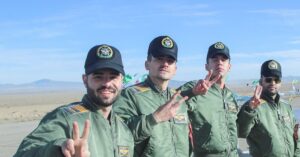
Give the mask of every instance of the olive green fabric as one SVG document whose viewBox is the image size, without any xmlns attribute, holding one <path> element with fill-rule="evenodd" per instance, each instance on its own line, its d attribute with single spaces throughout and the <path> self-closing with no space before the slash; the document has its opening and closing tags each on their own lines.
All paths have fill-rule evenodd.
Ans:
<svg viewBox="0 0 300 157">
<path fill-rule="evenodd" d="M 91 157 L 133 157 L 133 147 L 134 143 L 132 134 L 120 117 L 117 117 L 112 111 L 110 115 L 110 121 L 104 118 L 102 114 L 93 103 L 89 99 L 86 95 L 82 100 L 82 102 L 74 103 L 60 107 L 49 113 L 43 118 L 37 128 L 24 139 L 20 145 L 18 150 L 14 157 L 62 157 L 63 155 L 61 151 L 61 144 L 67 139 L 72 137 L 73 122 L 77 120 L 80 131 L 80 136 L 83 130 L 86 118 L 90 120 L 90 129 L 88 141 L 88 146 Z"/>
<path fill-rule="evenodd" d="M 249 106 L 249 102 L 245 103 L 238 114 L 239 136 L 243 138 L 246 138 L 250 148 L 250 154 L 255 157 L 287 157 L 300 156 L 299 145 L 295 143 L 293 136 L 295 123 L 296 122 L 291 106 L 286 102 L 280 99 L 278 94 L 274 102 L 268 97 L 262 94 L 261 104 L 256 109 L 252 110 Z"/>
<path fill-rule="evenodd" d="M 155 87 L 151 80 L 148 78 L 147 80 L 141 83 L 134 85 L 123 90 L 119 101 L 115 103 L 113 110 L 126 121 L 133 134 L 135 141 L 136 145 L 135 152 L 135 157 L 188 157 L 189 153 L 188 124 L 189 124 L 186 105 L 183 103 L 180 107 L 175 118 L 165 122 L 159 123 L 156 122 L 152 114 L 155 111 L 162 105 L 169 101 L 171 97 L 176 91 L 169 88 L 168 87 L 166 91 L 162 91 Z"/>
<path fill-rule="evenodd" d="M 206 94 L 194 96 L 192 92 L 192 88 L 196 85 L 196 81 L 190 81 L 185 84 L 179 88 L 182 92 L 182 96 L 188 96 L 191 98 L 186 101 L 189 108 L 188 114 L 190 121 L 192 125 L 193 137 L 194 149 L 194 153 L 195 157 L 211 156 L 230 157 L 237 157 L 237 126 L 236 122 L 238 109 L 237 103 L 234 98 L 233 93 L 227 88 L 221 89 L 218 84 L 213 84 L 209 89 Z"/>
</svg>

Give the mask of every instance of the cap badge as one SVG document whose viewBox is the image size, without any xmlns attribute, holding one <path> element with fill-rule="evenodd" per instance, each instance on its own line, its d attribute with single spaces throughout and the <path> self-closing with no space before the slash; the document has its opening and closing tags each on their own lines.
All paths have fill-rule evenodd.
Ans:
<svg viewBox="0 0 300 157">
<path fill-rule="evenodd" d="M 173 48 L 173 43 L 172 39 L 168 38 L 170 37 L 166 37 L 162 39 L 161 43 L 163 47 L 168 48 Z"/>
<path fill-rule="evenodd" d="M 218 42 L 214 44 L 214 48 L 219 49 L 224 49 L 225 46 L 224 45 L 222 42 Z"/>
<path fill-rule="evenodd" d="M 277 69 L 278 67 L 277 63 L 273 61 L 271 61 L 270 63 L 269 61 L 268 68 L 271 69 Z"/>
<path fill-rule="evenodd" d="M 99 47 L 97 51 L 97 56 L 100 58 L 111 58 L 113 55 L 113 49 L 112 51 L 111 47 L 104 45 L 100 47 Z"/>
</svg>

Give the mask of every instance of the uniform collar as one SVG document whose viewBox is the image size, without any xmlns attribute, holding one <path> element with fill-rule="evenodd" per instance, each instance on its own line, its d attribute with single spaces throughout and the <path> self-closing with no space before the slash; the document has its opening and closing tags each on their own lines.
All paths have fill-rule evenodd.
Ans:
<svg viewBox="0 0 300 157">
<path fill-rule="evenodd" d="M 82 99 L 82 101 L 83 105 L 91 111 L 93 112 L 97 112 L 101 114 L 102 117 L 102 113 L 103 112 L 99 111 L 100 107 L 92 101 L 90 97 L 89 97 L 86 93 Z M 114 117 L 114 113 L 112 109 L 111 111 L 108 118 L 110 122 L 112 121 Z M 105 119 L 104 116 L 103 118 Z"/>
<path fill-rule="evenodd" d="M 224 84 L 224 88 L 222 89 L 221 89 L 219 84 L 215 83 L 211 86 L 211 87 L 221 91 L 226 90 L 228 90 L 227 86 Z"/>
<path fill-rule="evenodd" d="M 165 94 L 168 93 L 169 89 L 169 88 L 168 86 L 166 90 L 163 90 L 155 85 L 152 81 L 149 76 L 148 76 L 146 80 L 145 81 L 146 84 L 152 89 L 156 92 L 161 94 Z"/>
<path fill-rule="evenodd" d="M 90 97 L 89 97 L 86 93 L 82 99 L 82 101 L 85 107 L 86 107 L 90 110 L 94 112 L 96 112 L 100 107 L 93 102 Z"/>
</svg>

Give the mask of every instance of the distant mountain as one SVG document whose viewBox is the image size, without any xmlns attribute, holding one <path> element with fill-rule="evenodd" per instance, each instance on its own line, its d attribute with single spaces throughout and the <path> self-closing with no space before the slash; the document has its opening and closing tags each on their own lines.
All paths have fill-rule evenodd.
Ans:
<svg viewBox="0 0 300 157">
<path fill-rule="evenodd" d="M 0 84 L 0 93 L 26 93 L 31 92 L 56 91 L 76 91 L 80 90 L 84 92 L 85 88 L 82 82 L 74 82 L 62 81 L 58 81 L 47 79 L 42 79 L 30 83 L 20 84 Z M 254 80 L 255 82 L 255 79 L 246 79 L 242 80 L 232 80 L 228 81 L 228 85 L 235 87 L 249 85 L 251 85 Z M 187 81 L 183 81 L 171 80 L 169 84 L 170 87 L 175 88 L 176 88 L 184 84 Z M 289 76 L 283 78 L 283 81 L 287 83 L 288 82 L 292 82 L 290 81 L 296 80 L 300 81 L 300 76 Z"/>
<path fill-rule="evenodd" d="M 286 76 L 288 77 L 284 77 L 283 80 L 286 81 L 291 81 L 296 80 L 300 81 L 300 76 Z"/>
<path fill-rule="evenodd" d="M 169 87 L 176 88 L 184 84 L 185 82 L 186 84 L 186 81 L 182 81 L 172 80 L 169 82 Z"/>
<path fill-rule="evenodd" d="M 62 88 L 72 88 L 83 87 L 83 84 L 80 82 L 73 82 L 61 81 L 57 81 L 46 79 L 40 79 L 42 80 L 38 80 L 34 82 L 26 84 L 22 84 L 21 86 L 28 87 L 45 87 L 49 88 L 53 87 Z"/>
<path fill-rule="evenodd" d="M 236 85 L 245 84 L 250 84 L 254 81 L 256 81 L 260 79 L 258 78 L 256 79 L 246 79 L 234 80 L 230 80 L 229 79 L 228 84 Z M 282 80 L 284 83 L 288 83 L 294 81 L 292 80 L 296 80 L 300 81 L 300 76 L 285 76 L 287 77 L 283 77 Z"/>
<path fill-rule="evenodd" d="M 42 79 L 30 83 L 20 84 L 0 84 L 0 93 L 22 93 L 33 92 L 52 91 L 62 91 L 79 90 L 83 90 L 85 89 L 83 83 L 79 82 L 71 82 L 61 81 L 57 81 L 46 79 Z"/>
</svg>

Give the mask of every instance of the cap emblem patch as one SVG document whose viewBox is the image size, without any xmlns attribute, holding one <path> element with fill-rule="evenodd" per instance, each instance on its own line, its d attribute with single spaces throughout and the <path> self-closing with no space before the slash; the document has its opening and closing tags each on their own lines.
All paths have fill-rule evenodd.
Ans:
<svg viewBox="0 0 300 157">
<path fill-rule="evenodd" d="M 223 43 L 219 42 L 218 42 L 214 44 L 214 48 L 219 49 L 224 49 L 224 47 L 225 47 Z"/>
<path fill-rule="evenodd" d="M 173 44 L 174 46 L 172 39 L 168 38 L 170 37 L 166 37 L 162 39 L 161 43 L 163 47 L 168 48 L 173 48 Z"/>
<path fill-rule="evenodd" d="M 113 55 L 113 49 L 112 51 L 111 47 L 103 45 L 104 46 L 99 47 L 97 51 L 97 56 L 100 58 L 111 58 Z"/>
<path fill-rule="evenodd" d="M 269 61 L 268 68 L 271 69 L 277 69 L 278 67 L 277 63 L 273 61 L 271 61 L 270 63 Z"/>
</svg>

